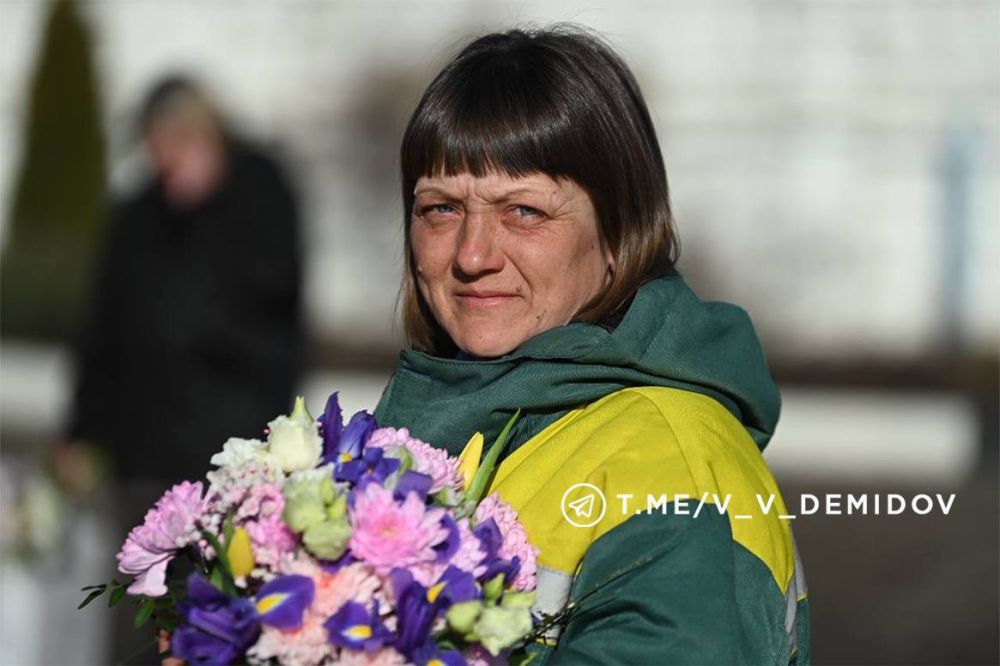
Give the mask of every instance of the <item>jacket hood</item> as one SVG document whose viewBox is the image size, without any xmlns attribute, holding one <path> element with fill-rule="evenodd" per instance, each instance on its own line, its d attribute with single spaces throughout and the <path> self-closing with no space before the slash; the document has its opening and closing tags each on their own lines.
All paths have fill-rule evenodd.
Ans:
<svg viewBox="0 0 1000 666">
<path fill-rule="evenodd" d="M 762 349 L 747 313 L 732 304 L 700 301 L 677 272 L 647 282 L 639 289 L 620 324 L 610 331 L 599 325 L 576 322 L 540 333 L 507 355 L 493 359 L 450 359 L 433 356 L 413 349 L 403 350 L 396 370 L 374 413 L 381 426 L 407 427 L 413 435 L 447 449 L 456 456 L 474 431 L 481 431 L 490 443 L 517 408 L 523 411 L 510 442 L 522 442 L 570 410 L 627 387 L 656 386 L 684 389 L 711 396 L 739 419 L 762 451 L 775 430 L 780 410 L 780 395 L 766 364 Z"/>
</svg>

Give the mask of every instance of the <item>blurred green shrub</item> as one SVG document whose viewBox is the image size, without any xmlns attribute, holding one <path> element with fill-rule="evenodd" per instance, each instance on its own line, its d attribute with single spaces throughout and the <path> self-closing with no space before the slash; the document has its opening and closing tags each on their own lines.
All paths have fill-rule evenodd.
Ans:
<svg viewBox="0 0 1000 666">
<path fill-rule="evenodd" d="M 90 272 L 106 223 L 106 159 L 97 78 L 94 70 L 91 37 L 72 0 L 56 0 L 52 5 L 41 43 L 31 85 L 20 170 L 8 210 L 8 235 L 0 261 L 0 331 L 3 335 L 65 341 L 74 334 L 90 288 Z"/>
</svg>

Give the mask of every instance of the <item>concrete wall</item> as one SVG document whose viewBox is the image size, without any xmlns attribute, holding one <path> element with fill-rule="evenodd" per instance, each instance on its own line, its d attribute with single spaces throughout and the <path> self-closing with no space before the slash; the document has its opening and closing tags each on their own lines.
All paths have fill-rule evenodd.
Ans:
<svg viewBox="0 0 1000 666">
<path fill-rule="evenodd" d="M 994 2 L 474 2 L 345 2 L 109 1 L 79 3 L 96 36 L 116 182 L 122 187 L 135 177 L 136 160 L 127 138 L 130 114 L 146 86 L 164 71 L 181 68 L 200 74 L 248 131 L 281 146 L 300 182 L 309 218 L 310 315 L 320 333 L 346 341 L 396 343 L 390 323 L 400 268 L 400 222 L 395 157 L 403 124 L 419 94 L 442 63 L 472 34 L 527 22 L 577 21 L 605 33 L 635 69 L 654 114 L 665 154 L 683 247 L 682 267 L 703 295 L 737 302 L 749 310 L 775 353 L 798 358 L 872 355 L 905 357 L 950 346 L 994 350 L 1000 335 L 1000 307 L 991 294 L 1000 276 L 998 133 L 1000 98 L 1000 11 Z M 46 2 L 3 0 L 0 27 L 0 141 L 0 193 L 9 193 L 19 154 L 25 94 Z"/>
</svg>

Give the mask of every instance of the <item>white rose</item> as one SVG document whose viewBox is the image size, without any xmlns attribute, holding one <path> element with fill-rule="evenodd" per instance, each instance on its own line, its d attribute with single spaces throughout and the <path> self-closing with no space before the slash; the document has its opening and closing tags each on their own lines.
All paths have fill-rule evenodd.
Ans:
<svg viewBox="0 0 1000 666">
<path fill-rule="evenodd" d="M 269 433 L 268 442 L 270 458 L 286 473 L 314 468 L 320 461 L 322 454 L 322 438 L 320 437 L 318 425 L 306 409 L 304 399 L 298 396 L 291 415 L 278 417 L 269 423 Z"/>
</svg>

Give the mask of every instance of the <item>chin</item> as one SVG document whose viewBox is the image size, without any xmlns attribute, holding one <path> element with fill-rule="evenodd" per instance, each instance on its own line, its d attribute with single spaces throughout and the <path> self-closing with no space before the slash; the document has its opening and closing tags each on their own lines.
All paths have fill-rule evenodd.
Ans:
<svg viewBox="0 0 1000 666">
<path fill-rule="evenodd" d="M 492 358 L 502 356 L 516 349 L 524 340 L 504 336 L 503 338 L 486 338 L 480 337 L 474 341 L 462 340 L 462 343 L 457 345 L 465 352 L 470 355 L 481 358 Z"/>
</svg>

